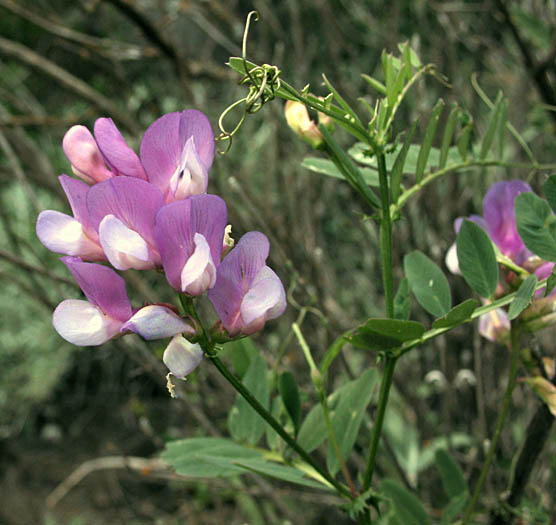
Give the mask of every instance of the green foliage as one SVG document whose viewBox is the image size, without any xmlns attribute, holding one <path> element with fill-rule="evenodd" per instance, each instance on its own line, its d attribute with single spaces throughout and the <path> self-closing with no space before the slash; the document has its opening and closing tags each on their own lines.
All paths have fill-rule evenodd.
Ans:
<svg viewBox="0 0 556 525">
<path fill-rule="evenodd" d="M 516 318 L 530 305 L 535 293 L 537 282 L 537 276 L 533 274 L 523 281 L 517 291 L 514 299 L 510 305 L 508 313 L 508 319 L 512 320 Z"/>
<path fill-rule="evenodd" d="M 295 432 L 297 434 L 301 420 L 301 404 L 298 387 L 292 372 L 286 371 L 279 376 L 278 386 L 281 398 L 294 426 Z"/>
<path fill-rule="evenodd" d="M 417 183 L 421 182 L 431 149 L 434 138 L 435 138 L 438 121 L 445 105 L 443 100 L 439 98 L 432 111 L 427 125 L 422 143 L 417 160 L 415 174 Z"/>
<path fill-rule="evenodd" d="M 311 171 L 344 180 L 346 179 L 343 174 L 331 160 L 315 157 L 306 157 L 303 161 L 301 165 Z M 363 179 L 368 185 L 378 187 L 379 185 L 377 172 L 374 171 L 369 168 L 360 168 L 360 172 Z"/>
<path fill-rule="evenodd" d="M 404 270 L 409 282 L 410 289 L 415 296 L 420 305 L 428 312 L 436 316 L 442 316 L 447 314 L 451 307 L 451 294 L 448 282 L 444 274 L 436 264 L 422 252 L 414 251 L 404 256 Z"/>
<path fill-rule="evenodd" d="M 369 369 L 357 379 L 346 383 L 334 392 L 328 396 L 328 404 L 333 425 L 336 433 L 336 426 L 335 421 L 343 421 L 346 414 L 350 415 L 354 404 L 365 407 L 369 403 L 370 399 L 363 403 L 372 393 L 376 380 L 376 369 Z M 328 431 L 323 410 L 321 404 L 317 404 L 309 411 L 302 424 L 298 436 L 298 442 L 306 451 L 311 452 L 321 445 L 327 439 Z M 342 453 L 345 460 L 353 445 L 352 439 L 354 434 L 356 435 L 361 421 L 356 418 L 352 419 L 349 415 L 349 432 L 344 428 L 337 429 L 343 437 L 335 436 L 342 445 Z M 336 420 L 336 412 L 341 414 Z"/>
<path fill-rule="evenodd" d="M 371 367 L 357 379 L 351 382 L 350 386 L 339 395 L 337 405 L 330 413 L 333 430 L 344 461 L 348 458 L 357 438 L 365 413 L 366 408 L 372 398 L 378 378 L 377 370 Z M 340 468 L 340 464 L 333 446 L 329 439 L 326 459 L 329 472 L 334 476 Z"/>
<path fill-rule="evenodd" d="M 460 269 L 465 280 L 473 290 L 483 297 L 491 297 L 496 289 L 498 282 L 498 266 L 495 252 L 489 237 L 481 227 L 469 220 L 464 220 L 461 226 L 457 239 L 457 253 Z"/>
<path fill-rule="evenodd" d="M 436 450 L 435 459 L 436 466 L 440 473 L 443 487 L 445 492 L 449 497 L 451 499 L 468 490 L 467 484 L 460 466 L 446 450 L 441 449 L 437 451 Z"/>
<path fill-rule="evenodd" d="M 418 322 L 406 320 L 373 318 L 369 320 L 358 329 L 357 333 L 350 338 L 350 342 L 355 346 L 359 348 L 371 350 L 384 350 L 398 347 L 404 342 L 420 338 L 425 331 L 425 326 Z"/>
<path fill-rule="evenodd" d="M 397 319 L 407 321 L 410 317 L 410 307 L 409 282 L 407 278 L 403 278 L 400 282 L 398 289 L 394 298 L 394 318 Z"/>
<path fill-rule="evenodd" d="M 254 445 L 258 442 L 264 433 L 266 423 L 258 414 L 247 402 L 243 397 L 238 394 L 235 405 L 231 409 L 228 420 L 228 428 L 234 440 Z M 264 408 L 268 408 L 269 404 L 269 387 L 266 364 L 264 359 L 261 355 L 257 355 L 251 362 L 247 370 L 243 379 L 243 383 Z"/>
<path fill-rule="evenodd" d="M 556 210 L 556 175 L 551 175 L 547 179 L 543 185 L 543 190 L 545 197 L 553 212 Z"/>
<path fill-rule="evenodd" d="M 467 299 L 467 300 L 455 306 L 444 316 L 434 321 L 432 327 L 436 329 L 445 328 L 456 326 L 461 324 L 470 318 L 474 310 L 479 306 L 479 302 L 474 299 Z"/>
<path fill-rule="evenodd" d="M 380 485 L 380 491 L 390 499 L 391 510 L 396 518 L 405 525 L 427 525 L 431 523 L 425 508 L 419 499 L 400 484 L 393 480 L 386 479 Z"/>
<path fill-rule="evenodd" d="M 515 203 L 515 211 L 517 230 L 526 247 L 541 258 L 552 262 L 556 262 L 556 216 L 552 212 L 548 203 L 533 193 L 529 192 L 525 192 L 517 196 Z"/>
</svg>

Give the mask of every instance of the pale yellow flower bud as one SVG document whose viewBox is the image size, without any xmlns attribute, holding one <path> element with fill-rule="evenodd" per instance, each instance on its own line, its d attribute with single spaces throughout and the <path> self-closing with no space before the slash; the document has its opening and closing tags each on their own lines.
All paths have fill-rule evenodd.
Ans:
<svg viewBox="0 0 556 525">
<path fill-rule="evenodd" d="M 306 106 L 300 102 L 288 100 L 285 105 L 285 114 L 287 122 L 291 129 L 300 137 L 314 148 L 320 147 L 324 142 L 323 138 L 315 122 L 310 119 Z"/>
</svg>

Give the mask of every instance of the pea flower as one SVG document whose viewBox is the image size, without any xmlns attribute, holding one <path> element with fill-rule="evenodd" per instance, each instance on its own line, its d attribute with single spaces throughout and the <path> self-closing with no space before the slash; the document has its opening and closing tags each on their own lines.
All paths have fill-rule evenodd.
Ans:
<svg viewBox="0 0 556 525">
<path fill-rule="evenodd" d="M 151 305 L 140 309 L 133 314 L 127 294 L 124 280 L 111 268 L 96 264 L 82 262 L 79 258 L 63 256 L 62 260 L 79 284 L 87 300 L 68 299 L 59 304 L 53 315 L 53 325 L 61 337 L 78 346 L 91 346 L 100 345 L 109 340 L 126 332 L 133 331 L 147 339 L 155 339 L 173 336 L 179 333 L 194 333 L 193 327 L 167 307 L 160 305 Z"/>
<path fill-rule="evenodd" d="M 141 270 L 159 267 L 161 262 L 154 237 L 155 216 L 164 204 L 160 191 L 153 185 L 138 178 L 119 176 L 92 186 L 87 193 L 87 203 L 92 225 L 98 233 L 100 243 L 108 260 L 116 269 L 123 270 L 131 268 Z"/>
<path fill-rule="evenodd" d="M 89 186 L 84 182 L 62 174 L 59 179 L 70 204 L 73 213 L 73 217 L 54 210 L 46 210 L 40 213 L 37 221 L 36 230 L 38 238 L 45 247 L 54 252 L 72 256 L 77 256 L 90 261 L 105 261 L 106 257 L 100 244 L 98 234 L 90 219 L 88 210 L 86 206 L 86 198 Z"/>
<path fill-rule="evenodd" d="M 263 328 L 266 321 L 282 315 L 286 307 L 286 297 L 284 288 L 278 276 L 265 263 L 269 253 L 269 241 L 262 233 L 254 231 L 244 235 L 219 266 L 214 287 L 208 291 L 208 295 L 224 328 L 230 336 L 249 335 Z"/>
<path fill-rule="evenodd" d="M 138 157 L 129 146 L 113 122 L 111 118 L 98 118 L 94 126 L 94 137 L 85 126 L 79 125 L 71 127 L 65 135 L 63 141 L 63 149 L 72 166 L 72 172 L 86 182 L 92 184 L 104 181 L 118 175 L 131 176 L 146 180 L 146 174 Z"/>
<path fill-rule="evenodd" d="M 156 120 L 146 131 L 140 147 L 140 156 L 149 181 L 161 191 L 167 203 L 186 198 L 191 195 L 206 193 L 208 181 L 208 174 L 214 158 L 214 137 L 209 121 L 204 114 L 196 110 L 186 110 L 182 112 L 176 112 L 165 115 Z"/>
<path fill-rule="evenodd" d="M 192 372 L 201 363 L 203 356 L 203 352 L 199 344 L 190 342 L 181 335 L 175 335 L 172 339 L 163 354 L 163 361 L 169 370 L 171 374 L 180 379 L 185 379 L 185 376 Z"/>
<path fill-rule="evenodd" d="M 314 148 L 318 148 L 323 145 L 324 141 L 323 137 L 316 124 L 310 117 L 306 106 L 300 102 L 288 100 L 285 105 L 285 109 L 284 109 L 286 120 L 290 128 L 300 137 Z"/>
<path fill-rule="evenodd" d="M 485 196 L 483 203 L 483 216 L 472 215 L 468 218 L 483 228 L 501 253 L 526 270 L 535 273 L 540 280 L 551 274 L 554 263 L 541 260 L 527 249 L 519 235 L 517 229 L 515 215 L 515 198 L 522 193 L 532 191 L 531 187 L 526 183 L 520 180 L 513 180 L 499 182 L 492 185 Z M 507 336 L 510 326 L 505 310 L 497 309 L 481 316 L 479 324 L 479 332 L 486 338 L 493 341 L 503 339 Z M 455 243 L 448 251 L 446 257 L 446 264 L 452 273 L 460 274 Z M 455 222 L 456 233 L 459 231 L 463 218 L 458 218 Z M 506 278 L 509 282 L 515 275 L 507 273 Z M 501 283 L 498 294 L 505 293 Z M 538 296 L 543 293 L 540 289 L 536 294 Z"/>
<path fill-rule="evenodd" d="M 227 210 L 225 202 L 217 195 L 194 195 L 186 199 L 171 203 L 163 207 L 156 215 L 155 236 L 168 282 L 173 287 L 180 292 L 195 296 L 213 287 L 216 281 L 216 271 L 220 262 L 227 219 Z"/>
</svg>

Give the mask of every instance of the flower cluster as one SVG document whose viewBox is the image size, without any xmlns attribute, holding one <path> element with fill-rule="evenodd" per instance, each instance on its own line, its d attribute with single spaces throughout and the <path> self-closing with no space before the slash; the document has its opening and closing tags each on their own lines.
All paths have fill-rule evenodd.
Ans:
<svg viewBox="0 0 556 525">
<path fill-rule="evenodd" d="M 233 250 L 228 234 L 226 204 L 219 196 L 207 194 L 208 176 L 214 157 L 214 137 L 209 121 L 203 113 L 194 110 L 166 114 L 154 122 L 146 131 L 141 142 L 139 156 L 131 149 L 111 119 L 102 117 L 95 122 L 94 135 L 84 126 L 73 126 L 64 136 L 63 147 L 76 178 L 61 174 L 59 179 L 74 216 L 51 210 L 43 211 L 37 219 L 37 234 L 42 244 L 54 252 L 67 255 L 61 259 L 76 279 L 87 300 L 65 300 L 57 307 L 53 316 L 54 327 L 63 338 L 76 345 L 99 345 L 119 335 L 135 332 L 147 340 L 172 337 L 163 359 L 174 375 L 182 378 L 198 364 L 202 356 L 202 349 L 186 340 L 195 338 L 198 327 L 194 319 L 181 316 L 175 307 L 165 304 L 152 304 L 135 310 L 131 307 L 123 278 L 110 266 L 95 263 L 107 262 L 117 270 L 163 270 L 170 285 L 181 294 L 198 297 L 206 291 L 220 320 L 212 331 L 228 338 L 244 336 L 261 329 L 266 321 L 282 315 L 286 306 L 285 292 L 280 279 L 266 264 L 270 243 L 262 233 L 250 232 L 244 235 Z"/>
<path fill-rule="evenodd" d="M 515 199 L 519 194 L 532 191 L 531 187 L 526 183 L 520 180 L 501 181 L 491 186 L 483 200 L 483 216 L 473 215 L 467 218 L 482 227 L 500 252 L 518 266 L 537 276 L 539 280 L 548 277 L 552 271 L 554 263 L 542 260 L 527 249 L 517 231 L 515 215 Z M 493 341 L 504 339 L 511 327 L 505 310 L 497 309 L 481 316 L 479 324 L 479 332 L 486 338 Z M 499 298 L 507 293 L 507 286 L 513 287 L 518 279 L 514 271 L 505 271 L 504 282 L 499 284 L 495 294 Z M 449 250 L 446 257 L 446 264 L 453 273 L 460 274 L 455 243 Z M 456 233 L 459 231 L 463 218 L 458 218 L 455 222 Z M 541 304 L 541 300 L 537 300 L 537 311 L 547 305 Z M 537 296 L 544 293 L 539 289 Z M 553 298 L 548 306 L 552 308 Z"/>
</svg>

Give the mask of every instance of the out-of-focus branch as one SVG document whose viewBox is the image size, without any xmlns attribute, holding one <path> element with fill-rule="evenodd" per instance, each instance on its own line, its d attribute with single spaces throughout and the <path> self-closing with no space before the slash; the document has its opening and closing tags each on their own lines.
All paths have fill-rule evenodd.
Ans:
<svg viewBox="0 0 556 525">
<path fill-rule="evenodd" d="M 550 434 L 555 418 L 543 401 L 538 407 L 533 417 L 527 427 L 525 440 L 516 463 L 509 490 L 501 497 L 501 505 L 494 510 L 489 521 L 490 525 L 505 525 L 510 524 L 515 516 L 504 507 L 509 506 L 510 510 L 518 506 L 520 502 L 535 464 Z M 556 384 L 556 378 L 553 378 L 551 383 Z"/>
<path fill-rule="evenodd" d="M 100 38 L 91 36 L 74 30 L 49 20 L 45 16 L 32 11 L 11 0 L 0 0 L 0 6 L 38 26 L 52 34 L 65 39 L 79 43 L 98 53 L 109 57 L 115 60 L 129 59 L 133 60 L 145 57 L 146 56 L 151 57 L 157 54 L 156 48 L 144 48 L 131 44 L 121 42 L 106 38 Z"/>
<path fill-rule="evenodd" d="M 172 44 L 168 42 L 158 30 L 145 15 L 138 10 L 129 2 L 125 0 L 104 0 L 115 7 L 125 16 L 141 29 L 146 38 L 158 48 L 172 63 L 175 69 L 177 75 L 180 79 L 185 90 L 190 91 L 187 80 L 189 79 L 191 73 L 187 62 L 183 56 L 178 52 Z"/>
<path fill-rule="evenodd" d="M 64 69 L 27 47 L 19 43 L 0 37 L 0 53 L 13 57 L 29 65 L 38 69 L 52 77 L 58 82 L 70 90 L 76 93 L 84 98 L 116 120 L 131 132 L 138 135 L 140 131 L 135 121 L 131 118 L 109 99 L 91 87 L 82 80 L 76 77 Z"/>
<path fill-rule="evenodd" d="M 0 248 L 0 259 L 4 259 L 9 262 L 17 266 L 44 276 L 56 281 L 66 284 L 68 284 L 78 289 L 80 289 L 77 283 L 67 278 L 56 275 L 47 269 L 43 267 L 35 265 L 26 261 L 22 258 L 15 255 Z"/>
<path fill-rule="evenodd" d="M 530 50 L 528 45 L 522 37 L 517 27 L 513 21 L 510 13 L 504 1 L 505 0 L 495 0 L 496 5 L 504 18 L 505 23 L 509 29 L 522 55 L 525 66 L 529 72 L 534 81 L 542 100 L 548 105 L 556 106 L 556 91 L 551 84 L 547 74 L 548 67 L 552 62 L 547 62 L 556 52 L 556 48 L 552 51 L 546 59 L 538 63 Z M 556 121 L 556 112 L 550 112 L 551 117 Z"/>
</svg>

